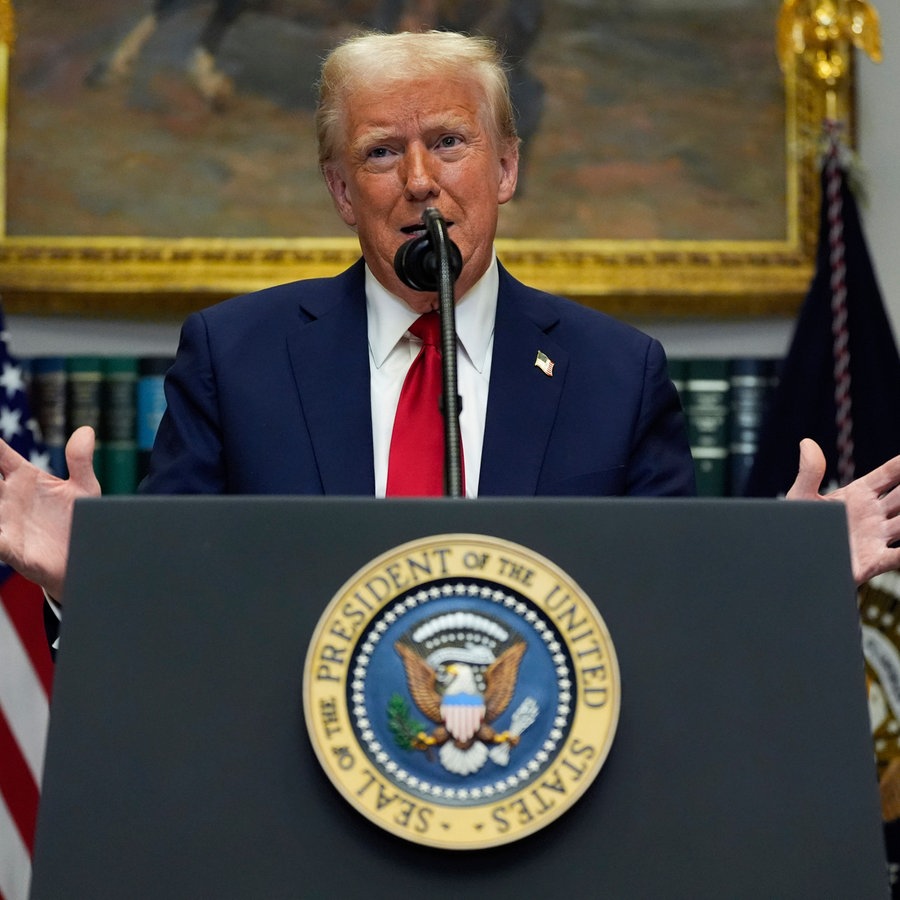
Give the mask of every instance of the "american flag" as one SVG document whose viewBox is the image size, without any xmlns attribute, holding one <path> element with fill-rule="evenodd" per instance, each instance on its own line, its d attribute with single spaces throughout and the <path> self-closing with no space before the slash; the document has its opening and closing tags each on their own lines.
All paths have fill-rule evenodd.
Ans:
<svg viewBox="0 0 900 900">
<path fill-rule="evenodd" d="M 0 900 L 26 900 L 30 886 L 32 854 L 48 723 L 53 666 L 43 626 L 43 597 L 41 589 L 0 563 Z M 49 465 L 49 456 L 40 444 L 37 426 L 29 411 L 24 370 L 9 354 L 8 338 L 0 311 L 0 436 L 24 457 L 45 470 Z"/>
<path fill-rule="evenodd" d="M 542 351 L 538 351 L 534 365 L 542 371 L 549 377 L 553 376 L 554 362 Z"/>
</svg>

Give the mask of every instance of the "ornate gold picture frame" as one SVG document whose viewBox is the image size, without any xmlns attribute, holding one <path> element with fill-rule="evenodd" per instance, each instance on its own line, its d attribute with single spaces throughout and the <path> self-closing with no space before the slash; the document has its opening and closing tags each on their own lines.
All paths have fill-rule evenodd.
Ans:
<svg viewBox="0 0 900 900">
<path fill-rule="evenodd" d="M 774 136 L 785 156 L 784 193 L 784 233 L 762 239 L 740 240 L 498 238 L 499 258 L 517 277 L 537 287 L 567 296 L 621 316 L 710 316 L 787 315 L 794 313 L 810 280 L 815 249 L 818 205 L 817 142 L 824 111 L 822 93 L 811 75 L 790 64 L 784 76 L 784 134 Z M 16 186 L 3 183 L 3 227 L 0 233 L 0 289 L 5 310 L 12 313 L 93 315 L 156 318 L 178 317 L 223 297 L 298 278 L 335 274 L 358 257 L 358 245 L 352 236 L 201 237 L 99 236 L 9 234 L 5 215 L 9 193 Z M 4 41 L 0 47 L 0 102 L 5 112 L 10 88 L 11 3 L 0 0 L 7 21 Z M 5 161 L 9 134 L 4 119 L 1 150 Z M 775 25 L 772 21 L 772 56 L 775 60 Z"/>
</svg>

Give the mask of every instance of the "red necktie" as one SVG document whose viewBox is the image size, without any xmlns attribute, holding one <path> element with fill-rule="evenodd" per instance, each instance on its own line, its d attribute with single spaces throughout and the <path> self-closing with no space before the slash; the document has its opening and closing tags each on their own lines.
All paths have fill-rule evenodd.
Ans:
<svg viewBox="0 0 900 900">
<path fill-rule="evenodd" d="M 440 397 L 442 390 L 440 315 L 435 311 L 423 315 L 410 326 L 409 331 L 423 341 L 423 346 L 409 369 L 402 388 L 394 423 L 390 450 L 386 491 L 387 496 L 441 496 L 444 492 L 444 426 L 440 406 Z"/>
</svg>

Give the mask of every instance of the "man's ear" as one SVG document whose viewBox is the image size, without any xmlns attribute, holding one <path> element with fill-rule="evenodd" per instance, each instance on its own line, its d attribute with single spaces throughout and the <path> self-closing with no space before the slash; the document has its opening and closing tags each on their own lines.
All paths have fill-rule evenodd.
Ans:
<svg viewBox="0 0 900 900">
<path fill-rule="evenodd" d="M 500 155 L 499 159 L 500 171 L 500 176 L 498 188 L 498 203 L 503 204 L 509 201 L 514 195 L 517 183 L 519 159 L 519 150 L 518 143 L 511 143 Z"/>
<path fill-rule="evenodd" d="M 356 223 L 356 218 L 347 188 L 347 183 L 338 165 L 326 164 L 323 168 L 323 173 L 327 186 L 339 215 L 348 226 L 355 227 Z"/>
</svg>

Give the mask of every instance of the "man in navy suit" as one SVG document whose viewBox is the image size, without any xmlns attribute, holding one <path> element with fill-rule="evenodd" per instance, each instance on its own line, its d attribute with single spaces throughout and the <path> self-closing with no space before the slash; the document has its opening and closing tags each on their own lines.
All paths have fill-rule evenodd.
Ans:
<svg viewBox="0 0 900 900">
<path fill-rule="evenodd" d="M 354 495 L 385 495 L 386 453 L 400 383 L 370 372 L 374 352 L 365 303 L 366 269 L 361 261 L 339 277 L 287 285 L 233 300 L 191 317 L 184 326 L 178 358 L 167 379 L 168 409 L 157 436 L 151 472 L 143 487 L 155 493 L 284 493 Z M 468 495 L 673 495 L 693 492 L 693 468 L 677 396 L 667 376 L 664 356 L 658 344 L 640 333 L 579 306 L 527 288 L 492 262 L 498 288 L 490 363 L 489 384 L 479 385 L 486 365 L 478 338 L 490 338 L 468 322 L 471 293 L 462 297 L 456 314 L 461 336 L 460 367 L 469 365 L 475 386 L 463 391 L 462 426 Z M 417 315 L 393 300 L 396 307 L 387 353 L 396 346 L 401 375 L 411 356 L 404 334 Z M 534 364 L 539 351 L 554 362 L 550 377 Z M 476 431 L 480 400 L 483 432 L 480 449 Z M 372 430 L 380 418 L 380 443 Z M 376 378 L 380 397 L 370 397 Z M 379 399 L 389 409 L 372 411 Z"/>
<path fill-rule="evenodd" d="M 167 384 L 167 412 L 160 427 L 145 491 L 160 493 L 274 493 L 386 495 L 391 432 L 403 381 L 421 346 L 409 327 L 438 304 L 434 293 L 412 290 L 394 272 L 397 248 L 421 233 L 424 209 L 438 208 L 463 259 L 456 287 L 461 426 L 467 495 L 684 495 L 693 492 L 693 469 L 681 408 L 658 343 L 638 331 L 569 301 L 532 290 L 513 279 L 496 261 L 493 244 L 500 207 L 515 194 L 519 148 L 506 79 L 491 43 L 451 33 L 424 34 L 370 35 L 352 39 L 332 53 L 323 67 L 317 121 L 321 168 L 340 217 L 358 234 L 363 260 L 338 277 L 286 285 L 234 299 L 188 318 Z M 63 588 L 73 499 L 100 493 L 92 469 L 93 431 L 81 428 L 66 447 L 70 479 L 52 479 L 0 445 L 0 557 L 60 598 Z M 894 503 L 881 501 L 886 484 L 900 479 L 900 460 L 862 479 L 834 498 L 846 501 L 853 534 L 854 571 L 858 578 L 900 564 Z M 795 495 L 816 498 L 821 475 L 808 447 Z"/>
<path fill-rule="evenodd" d="M 236 299 L 192 317 L 185 325 L 177 360 L 168 380 L 168 414 L 162 423 L 145 491 L 384 495 L 389 439 L 401 383 L 419 346 L 406 331 L 418 316 L 437 307 L 437 295 L 408 288 L 394 271 L 397 248 L 420 233 L 426 207 L 439 209 L 464 260 L 456 286 L 465 481 L 468 495 L 664 495 L 693 493 L 693 468 L 679 402 L 667 374 L 662 347 L 644 335 L 582 306 L 526 288 L 498 265 L 493 250 L 499 207 L 514 196 L 518 163 L 518 141 L 507 87 L 491 44 L 452 33 L 369 35 L 345 43 L 324 64 L 318 120 L 321 167 L 339 215 L 358 235 L 364 260 L 337 278 L 295 283 Z M 534 365 L 539 353 L 552 362 L 550 374 Z"/>
</svg>

